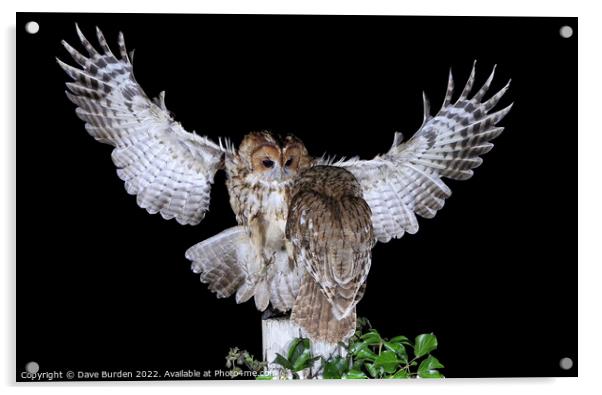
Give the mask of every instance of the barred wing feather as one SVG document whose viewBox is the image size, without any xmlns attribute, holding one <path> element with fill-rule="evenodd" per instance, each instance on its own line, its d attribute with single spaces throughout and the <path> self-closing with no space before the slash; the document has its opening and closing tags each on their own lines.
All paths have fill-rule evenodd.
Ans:
<svg viewBox="0 0 602 395">
<path fill-rule="evenodd" d="M 99 141 L 114 146 L 112 157 L 119 177 L 124 181 L 127 193 L 137 196 L 137 203 L 151 214 L 158 213 L 165 219 L 175 218 L 181 224 L 196 225 L 201 221 L 209 205 L 210 188 L 216 172 L 222 165 L 224 155 L 229 152 L 230 147 L 216 144 L 204 137 L 186 131 L 179 123 L 174 121 L 164 103 L 164 92 L 153 102 L 147 96 L 134 78 L 133 67 L 127 52 L 122 33 L 118 37 L 119 57 L 113 54 L 102 32 L 97 27 L 96 34 L 102 51 L 97 51 L 76 26 L 79 37 L 88 54 L 84 56 L 65 41 L 61 42 L 80 68 L 73 67 L 57 59 L 58 63 L 73 81 L 67 83 L 67 96 L 77 106 L 76 113 L 86 123 L 85 127 L 89 134 Z"/>
<path fill-rule="evenodd" d="M 342 166 L 354 174 L 362 186 L 364 197 L 371 209 L 374 232 L 378 241 L 385 242 L 402 237 L 406 231 L 411 234 L 418 232 L 417 214 L 425 218 L 433 218 L 452 192 L 442 179 L 466 180 L 473 175 L 473 170 L 483 162 L 480 156 L 491 150 L 493 145 L 490 141 L 499 136 L 504 128 L 496 126 L 511 109 L 512 104 L 498 111 L 491 112 L 507 90 L 510 82 L 488 100 L 482 101 L 493 79 L 496 67 L 478 92 L 469 98 L 475 79 L 475 66 L 458 99 L 452 103 L 454 81 L 450 70 L 446 95 L 441 108 L 434 117 L 430 113 L 428 100 L 423 95 L 424 109 L 424 119 L 421 126 L 411 139 L 403 144 L 401 134 L 396 133 L 392 147 L 386 154 L 378 156 L 371 160 L 344 160 L 329 164 L 336 166 Z"/>
</svg>

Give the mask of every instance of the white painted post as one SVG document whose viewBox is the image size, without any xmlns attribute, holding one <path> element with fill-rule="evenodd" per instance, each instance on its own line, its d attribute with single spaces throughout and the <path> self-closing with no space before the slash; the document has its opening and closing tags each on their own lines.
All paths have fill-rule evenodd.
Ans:
<svg viewBox="0 0 602 395">
<path fill-rule="evenodd" d="M 262 330 L 263 360 L 268 362 L 268 368 L 269 373 L 278 378 L 293 378 L 291 377 L 284 377 L 279 365 L 273 364 L 277 352 L 286 357 L 291 343 L 294 338 L 303 337 L 308 337 L 304 330 L 287 318 L 271 318 L 262 320 Z M 337 344 L 328 343 L 319 341 L 315 342 L 311 340 L 311 350 L 313 356 L 323 356 L 326 360 L 332 356 L 343 355 L 345 350 Z M 322 378 L 322 360 L 317 360 L 311 368 L 298 373 L 301 379 L 318 379 Z"/>
</svg>

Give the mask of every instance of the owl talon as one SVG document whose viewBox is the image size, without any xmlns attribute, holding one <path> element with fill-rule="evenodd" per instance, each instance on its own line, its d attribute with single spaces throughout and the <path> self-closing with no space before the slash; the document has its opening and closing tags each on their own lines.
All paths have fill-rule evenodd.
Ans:
<svg viewBox="0 0 602 395">
<path fill-rule="evenodd" d="M 277 318 L 284 318 L 288 319 L 290 316 L 290 311 L 284 312 L 281 311 L 273 308 L 271 304 L 263 311 L 262 316 L 262 320 L 265 320 Z"/>
</svg>

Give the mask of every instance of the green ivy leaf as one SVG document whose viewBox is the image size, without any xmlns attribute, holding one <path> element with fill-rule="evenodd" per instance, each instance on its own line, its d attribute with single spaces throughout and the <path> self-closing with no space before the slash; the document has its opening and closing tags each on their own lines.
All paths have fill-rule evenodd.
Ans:
<svg viewBox="0 0 602 395">
<path fill-rule="evenodd" d="M 302 370 L 311 366 L 315 360 L 319 359 L 319 357 L 313 358 L 312 357 L 311 350 L 307 349 L 296 359 L 296 360 L 293 364 L 292 368 L 291 370 L 295 372 L 301 371 Z"/>
<path fill-rule="evenodd" d="M 393 338 L 388 341 L 394 343 L 399 343 L 407 345 L 412 346 L 412 344 L 409 339 L 405 336 L 397 336 Z"/>
<path fill-rule="evenodd" d="M 347 362 L 345 358 L 338 356 L 324 363 L 323 378 L 326 379 L 341 379 L 347 367 Z"/>
<path fill-rule="evenodd" d="M 414 353 L 416 357 L 421 357 L 427 354 L 436 349 L 438 345 L 436 336 L 432 334 L 422 334 L 417 336 L 415 342 L 415 346 Z"/>
<path fill-rule="evenodd" d="M 439 371 L 432 369 L 434 370 L 429 370 L 420 372 L 420 370 L 418 373 L 419 377 L 424 378 L 442 378 L 446 377 L 439 372 Z"/>
<path fill-rule="evenodd" d="M 395 374 L 388 376 L 389 379 L 406 379 L 410 377 L 408 372 L 407 371 L 402 369 L 402 370 L 397 371 Z"/>
<path fill-rule="evenodd" d="M 302 339 L 303 338 L 294 338 L 291 342 L 291 343 L 288 350 L 288 359 L 290 360 L 293 356 L 293 355 L 296 350 L 298 345 L 301 343 Z"/>
<path fill-rule="evenodd" d="M 310 343 L 308 338 L 295 338 L 291 343 L 288 353 L 288 359 L 291 364 L 295 364 L 297 360 L 306 350 L 310 349 Z"/>
<path fill-rule="evenodd" d="M 270 374 L 263 374 L 256 376 L 256 380 L 272 380 L 274 377 Z"/>
<path fill-rule="evenodd" d="M 291 369 L 292 371 L 292 365 L 290 361 L 279 353 L 276 353 L 276 357 L 273 362 L 274 363 L 278 364 L 287 369 Z"/>
<path fill-rule="evenodd" d="M 381 366 L 386 373 L 392 373 L 396 371 L 401 363 L 394 352 L 387 350 L 381 353 L 376 359 L 374 363 L 375 368 L 380 368 Z"/>
<path fill-rule="evenodd" d="M 355 357 L 358 360 L 366 360 L 373 361 L 375 360 L 377 356 L 369 347 L 365 342 L 360 342 L 362 343 L 356 343 L 353 348 L 351 352 Z"/>
<path fill-rule="evenodd" d="M 405 363 L 409 362 L 408 361 L 406 349 L 402 343 L 394 342 L 388 341 L 390 342 L 385 342 L 383 343 L 386 349 L 387 349 L 395 353 L 400 360 Z"/>
<path fill-rule="evenodd" d="M 371 377 L 376 378 L 380 377 L 379 376 L 379 369 L 378 369 L 371 363 L 365 363 L 364 365 L 368 371 Z"/>
<path fill-rule="evenodd" d="M 444 367 L 434 356 L 430 355 L 427 358 L 421 362 L 418 369 L 419 372 L 432 370 L 440 368 L 444 368 Z"/>
<path fill-rule="evenodd" d="M 352 361 L 352 365 L 350 370 L 362 370 L 362 368 L 364 365 L 365 360 L 359 360 L 361 361 L 354 360 L 356 361 Z"/>
<path fill-rule="evenodd" d="M 345 374 L 344 374 L 342 378 L 345 379 L 368 379 L 368 378 L 365 373 L 360 370 L 352 370 Z"/>
<path fill-rule="evenodd" d="M 341 374 L 336 367 L 335 367 L 331 365 L 327 365 L 324 367 L 323 374 L 323 378 L 326 379 L 341 379 L 342 375 Z"/>
<path fill-rule="evenodd" d="M 359 350 L 365 346 L 366 346 L 366 343 L 364 342 L 356 342 L 351 345 L 350 344 L 349 353 L 352 354 L 356 354 Z"/>
<path fill-rule="evenodd" d="M 382 339 L 380 335 L 376 330 L 372 329 L 372 330 L 365 334 L 360 337 L 360 339 L 364 341 L 364 343 L 368 344 L 369 345 L 376 345 L 381 343 Z"/>
</svg>

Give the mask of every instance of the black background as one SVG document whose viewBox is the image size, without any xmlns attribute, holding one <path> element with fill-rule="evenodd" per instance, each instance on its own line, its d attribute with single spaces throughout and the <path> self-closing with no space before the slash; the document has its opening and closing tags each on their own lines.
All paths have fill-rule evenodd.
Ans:
<svg viewBox="0 0 602 395">
<path fill-rule="evenodd" d="M 473 59 L 477 59 L 477 87 L 483 82 L 496 62 L 499 66 L 491 91 L 499 90 L 511 76 L 512 88 L 499 105 L 516 104 L 502 124 L 506 129 L 471 180 L 461 182 L 447 181 L 454 194 L 433 220 L 420 220 L 420 232 L 375 247 L 366 293 L 357 310 L 386 336 L 436 333 L 440 345 L 435 354 L 444 364 L 446 377 L 536 376 L 575 376 L 577 372 L 577 259 L 576 249 L 577 37 L 561 39 L 558 28 L 569 23 L 577 33 L 577 18 L 520 18 L 313 16 L 42 14 L 17 14 L 18 173 L 19 177 L 17 379 L 27 361 L 37 361 L 43 370 L 138 370 L 221 369 L 230 346 L 239 346 L 261 356 L 261 319 L 252 302 L 236 305 L 233 299 L 216 299 L 190 270 L 184 251 L 192 245 L 235 224 L 221 173 L 215 181 L 210 212 L 198 227 L 183 226 L 146 213 L 123 188 L 110 159 L 111 146 L 98 144 L 86 133 L 64 93 L 66 77 L 55 61 L 56 56 L 73 63 L 60 44 L 62 38 L 81 49 L 73 26 L 76 21 L 94 43 L 94 26 L 100 26 L 115 50 L 118 30 L 123 30 L 129 50 L 135 49 L 135 75 L 150 97 L 166 89 L 166 104 L 185 128 L 211 137 L 230 136 L 237 144 L 248 131 L 264 129 L 301 136 L 312 154 L 358 155 L 367 159 L 388 149 L 397 130 L 409 137 L 422 122 L 421 90 L 425 90 L 435 110 L 439 108 L 445 92 L 448 70 L 452 66 L 459 91 L 469 74 Z M 29 19 L 40 23 L 40 33 L 28 35 L 22 27 Z M 569 356 L 576 362 L 569 372 L 559 369 L 559 359 Z"/>
</svg>

